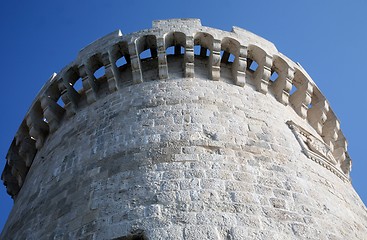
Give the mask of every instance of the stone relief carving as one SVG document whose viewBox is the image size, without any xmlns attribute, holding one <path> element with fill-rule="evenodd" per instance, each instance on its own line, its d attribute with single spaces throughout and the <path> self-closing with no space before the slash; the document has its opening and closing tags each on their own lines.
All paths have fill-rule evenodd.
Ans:
<svg viewBox="0 0 367 240">
<path fill-rule="evenodd" d="M 306 130 L 301 127 L 290 120 L 286 122 L 289 127 L 292 131 L 296 137 L 302 148 L 303 153 L 309 158 L 323 166 L 331 171 L 344 181 L 350 181 L 349 176 L 342 168 L 333 155 L 330 147 L 325 143 L 321 140 L 316 137 Z"/>
<path fill-rule="evenodd" d="M 328 160 L 333 164 L 335 165 L 336 163 L 336 161 L 331 152 L 331 150 L 329 146 L 323 142 L 312 135 L 311 134 L 306 137 L 306 143 L 310 150 L 322 156 Z"/>
</svg>

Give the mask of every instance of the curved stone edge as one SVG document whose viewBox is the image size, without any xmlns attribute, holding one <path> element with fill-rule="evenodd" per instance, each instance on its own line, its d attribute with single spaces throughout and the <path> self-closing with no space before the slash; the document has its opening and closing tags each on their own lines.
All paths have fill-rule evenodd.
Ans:
<svg viewBox="0 0 367 240">
<path fill-rule="evenodd" d="M 158 78 L 162 80 L 169 79 L 167 57 L 167 47 L 175 46 L 175 54 L 182 54 L 179 48 L 184 47 L 183 60 L 183 77 L 194 78 L 195 45 L 200 45 L 200 57 L 208 57 L 209 78 L 214 81 L 219 81 L 221 64 L 230 63 L 232 72 L 233 84 L 242 87 L 246 84 L 246 74 L 252 80 L 250 84 L 255 86 L 256 90 L 264 94 L 268 93 L 270 88 L 275 98 L 284 105 L 291 105 L 295 112 L 312 126 L 329 147 L 336 161 L 337 175 L 341 172 L 348 180 L 351 167 L 351 161 L 347 152 L 347 142 L 340 128 L 340 122 L 330 107 L 328 102 L 317 86 L 300 64 L 294 62 L 279 52 L 274 44 L 248 31 L 238 27 L 233 27 L 231 32 L 224 31 L 208 27 L 202 26 L 199 19 L 171 19 L 154 21 L 152 28 L 125 35 L 119 30 L 111 33 L 99 39 L 82 49 L 75 60 L 65 67 L 57 74 L 53 74 L 37 95 L 20 126 L 16 134 L 6 157 L 6 163 L 1 177 L 10 195 L 15 198 L 22 186 L 28 171 L 37 152 L 43 145 L 47 136 L 55 131 L 64 119 L 77 113 L 82 95 L 86 99 L 87 105 L 97 101 L 100 84 L 99 80 L 103 78 L 108 87 L 109 92 L 113 92 L 123 87 L 120 71 L 116 64 L 119 57 L 124 57 L 132 77 L 132 85 L 144 82 L 142 67 L 143 62 L 139 54 L 146 50 L 150 50 L 151 58 L 158 60 Z M 93 73 L 101 67 L 105 67 L 105 75 L 97 79 Z M 77 80 L 81 79 L 83 87 L 82 91 L 77 91 L 74 87 Z M 257 68 L 252 71 L 250 67 L 253 62 L 257 62 Z M 275 71 L 278 76 L 274 81 L 269 80 Z M 62 99 L 64 107 L 57 103 Z M 229 61 L 231 54 L 234 58 L 233 62 Z M 297 89 L 291 94 L 291 88 Z"/>
</svg>

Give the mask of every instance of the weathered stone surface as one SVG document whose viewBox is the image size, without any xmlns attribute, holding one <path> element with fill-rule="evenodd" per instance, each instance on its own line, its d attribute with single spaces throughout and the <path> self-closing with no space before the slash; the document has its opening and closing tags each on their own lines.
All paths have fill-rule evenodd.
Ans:
<svg viewBox="0 0 367 240">
<path fill-rule="evenodd" d="M 317 96 L 315 103 L 324 101 L 314 83 L 303 69 L 279 53 L 271 43 L 253 34 L 238 28 L 228 32 L 201 26 L 199 19 L 155 21 L 152 29 L 126 35 L 122 35 L 119 31 L 93 43 L 82 51 L 77 59 L 47 83 L 37 97 L 25 119 L 10 149 L 2 178 L 15 202 L 0 239 L 9 239 L 367 239 L 367 210 L 349 182 L 350 160 L 346 151 L 346 143 L 334 114 L 329 108 L 309 110 L 310 97 Z M 61 96 L 65 104 L 54 116 L 50 130 L 45 132 L 49 123 L 42 115 L 50 106 L 54 106 Z M 93 70 L 106 63 L 106 75 L 94 80 Z M 74 81 L 84 81 L 88 92 L 73 90 Z M 277 83 L 269 81 L 270 71 L 279 71 Z M 288 100 L 290 84 L 296 84 L 296 95 Z M 258 70 L 243 68 L 252 61 L 258 61 Z M 126 64 L 117 67 L 114 62 L 122 56 L 126 58 Z M 228 58 L 218 64 L 220 47 Z M 144 59 L 139 54 L 145 50 L 151 51 L 151 57 Z M 204 50 L 194 54 L 194 45 L 200 45 Z M 80 66 L 86 71 L 83 77 L 79 76 Z M 165 49 L 174 46 L 174 53 Z M 307 113 L 312 113 L 312 119 L 307 119 Z M 230 53 L 236 58 L 232 63 Z"/>
</svg>

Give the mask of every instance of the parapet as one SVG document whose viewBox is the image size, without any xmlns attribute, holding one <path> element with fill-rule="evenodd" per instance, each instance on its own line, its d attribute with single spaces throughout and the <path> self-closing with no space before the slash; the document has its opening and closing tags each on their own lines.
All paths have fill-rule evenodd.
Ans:
<svg viewBox="0 0 367 240">
<path fill-rule="evenodd" d="M 327 100 L 314 82 L 303 68 L 279 52 L 272 43 L 246 30 L 236 27 L 229 32 L 202 26 L 199 19 L 170 19 L 154 21 L 152 28 L 125 35 L 118 30 L 92 43 L 80 51 L 76 59 L 57 74 L 53 74 L 37 95 L 15 135 L 7 155 L 5 167 L 1 177 L 10 195 L 15 198 L 20 190 L 35 156 L 44 145 L 50 135 L 54 134 L 65 119 L 77 114 L 80 109 L 102 98 L 108 94 L 131 85 L 153 80 L 168 81 L 178 76 L 169 74 L 169 55 L 179 56 L 183 58 L 182 77 L 194 79 L 196 74 L 195 60 L 199 58 L 204 59 L 207 63 L 204 70 L 208 73 L 208 79 L 215 81 L 224 81 L 221 73 L 223 67 L 230 68 L 231 76 L 226 82 L 240 88 L 249 85 L 256 91 L 274 98 L 281 104 L 290 106 L 312 129 L 305 129 L 291 121 L 287 123 L 296 136 L 307 156 L 328 169 L 348 183 L 351 163 L 347 150 L 347 142 L 341 130 L 339 121 Z M 153 66 L 156 70 L 156 75 L 145 76 L 148 61 L 154 62 Z M 96 71 L 102 68 L 105 72 L 100 76 L 96 76 Z M 75 88 L 79 80 L 83 84 L 81 89 Z"/>
</svg>

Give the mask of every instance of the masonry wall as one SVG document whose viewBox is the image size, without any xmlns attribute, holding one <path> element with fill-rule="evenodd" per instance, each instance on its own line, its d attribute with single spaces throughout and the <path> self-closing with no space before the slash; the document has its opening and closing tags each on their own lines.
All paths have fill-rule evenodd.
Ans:
<svg viewBox="0 0 367 240">
<path fill-rule="evenodd" d="M 285 122 L 292 120 L 314 134 L 315 130 L 290 107 L 279 103 L 274 97 L 257 92 L 251 84 L 241 87 L 228 83 L 224 76 L 221 81 L 211 81 L 199 74 L 196 78 L 180 78 L 152 81 L 126 87 L 107 96 L 80 110 L 77 114 L 67 119 L 46 141 L 43 148 L 38 152 L 0 238 L 5 239 L 112 239 L 141 233 L 148 239 L 367 239 L 367 210 L 349 182 L 344 182 L 329 170 L 305 156 L 298 141 Z"/>
<path fill-rule="evenodd" d="M 116 239 L 121 240 L 158 239 L 367 239 L 367 210 L 350 183 L 351 160 L 347 151 L 347 142 L 341 130 L 339 121 L 320 90 L 303 68 L 279 52 L 272 43 L 243 29 L 235 27 L 229 32 L 202 26 L 199 19 L 172 19 L 153 22 L 153 28 L 125 35 L 117 31 L 97 40 L 80 51 L 77 58 L 58 73 L 53 75 L 37 95 L 14 137 L 1 178 L 15 203 L 0 239 Z M 105 69 L 101 77 L 95 75 L 99 68 Z"/>
</svg>

